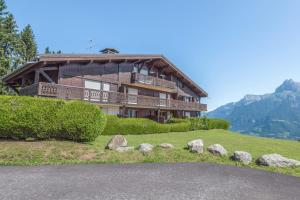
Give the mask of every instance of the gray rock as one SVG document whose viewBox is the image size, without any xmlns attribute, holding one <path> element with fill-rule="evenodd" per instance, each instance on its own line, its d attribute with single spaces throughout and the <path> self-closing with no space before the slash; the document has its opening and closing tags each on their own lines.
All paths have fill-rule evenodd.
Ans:
<svg viewBox="0 0 300 200">
<path fill-rule="evenodd" d="M 147 143 L 143 143 L 139 145 L 138 150 L 142 153 L 147 153 L 152 151 L 154 147 L 153 146 L 153 145 Z"/>
<path fill-rule="evenodd" d="M 172 149 L 175 147 L 171 144 L 167 143 L 163 143 L 158 146 L 164 149 Z"/>
<path fill-rule="evenodd" d="M 201 153 L 203 153 L 204 145 L 203 140 L 201 139 L 197 139 L 195 140 L 189 141 L 187 145 L 188 145 L 188 149 L 192 152 Z"/>
<path fill-rule="evenodd" d="M 285 167 L 300 166 L 300 161 L 295 160 L 284 157 L 279 154 L 268 154 L 261 156 L 257 161 L 259 162 L 257 163 L 264 166 L 277 167 Z"/>
<path fill-rule="evenodd" d="M 125 137 L 121 135 L 115 135 L 115 136 L 111 138 L 111 139 L 108 143 L 106 147 L 106 148 L 111 150 L 115 150 L 119 147 L 123 147 L 127 146 L 127 141 Z"/>
<path fill-rule="evenodd" d="M 218 144 L 212 144 L 214 145 L 210 145 L 208 148 L 208 151 L 213 154 L 216 155 L 225 156 L 227 155 L 227 151 L 222 145 Z"/>
<path fill-rule="evenodd" d="M 116 151 L 121 153 L 131 151 L 135 150 L 134 149 L 134 147 L 120 147 L 116 148 Z"/>
<path fill-rule="evenodd" d="M 233 160 L 241 162 L 246 165 L 250 164 L 252 160 L 252 157 L 250 153 L 243 151 L 235 151 L 232 157 Z"/>
</svg>

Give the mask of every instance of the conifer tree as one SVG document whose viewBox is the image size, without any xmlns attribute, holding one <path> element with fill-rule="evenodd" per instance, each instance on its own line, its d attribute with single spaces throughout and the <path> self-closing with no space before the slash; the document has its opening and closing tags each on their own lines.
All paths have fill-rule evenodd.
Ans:
<svg viewBox="0 0 300 200">
<path fill-rule="evenodd" d="M 20 46 L 21 49 L 20 54 L 22 62 L 25 62 L 33 60 L 37 55 L 37 43 L 36 45 L 34 34 L 32 29 L 30 25 L 27 25 L 20 34 L 21 45 Z"/>
</svg>

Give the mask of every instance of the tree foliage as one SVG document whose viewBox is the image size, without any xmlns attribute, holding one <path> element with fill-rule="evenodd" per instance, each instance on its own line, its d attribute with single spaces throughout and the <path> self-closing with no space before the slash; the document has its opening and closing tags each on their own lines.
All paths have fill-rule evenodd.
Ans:
<svg viewBox="0 0 300 200">
<path fill-rule="evenodd" d="M 20 34 L 21 43 L 20 48 L 21 46 L 21 50 L 20 53 L 22 61 L 25 62 L 32 60 L 36 57 L 37 53 L 37 45 L 35 41 L 35 37 L 32 29 L 30 25 L 27 25 Z"/>
<path fill-rule="evenodd" d="M 51 52 L 50 47 L 47 46 L 45 49 L 44 53 L 47 54 L 62 54 L 62 52 L 63 51 L 59 50 L 55 52 L 56 51 L 52 51 Z"/>
<path fill-rule="evenodd" d="M 30 25 L 28 25 L 20 32 L 14 17 L 11 13 L 6 10 L 7 8 L 4 0 L 0 0 L 0 78 L 16 68 L 22 64 L 35 58 L 37 54 L 37 47 L 34 36 L 33 32 Z M 0 80 L 0 94 L 6 93 L 7 90 Z"/>
</svg>

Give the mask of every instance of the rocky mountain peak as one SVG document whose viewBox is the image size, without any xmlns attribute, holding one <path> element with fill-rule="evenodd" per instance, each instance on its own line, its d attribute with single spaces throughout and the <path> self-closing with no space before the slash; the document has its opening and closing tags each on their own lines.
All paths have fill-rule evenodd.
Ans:
<svg viewBox="0 0 300 200">
<path fill-rule="evenodd" d="M 231 129 L 242 133 L 259 135 L 261 136 L 281 138 L 300 139 L 300 82 L 296 82 L 291 79 L 285 81 L 276 89 L 275 93 L 270 93 L 262 95 L 246 95 L 244 98 L 237 102 L 224 105 L 208 113 L 208 117 L 217 118 L 223 118 L 231 122 Z"/>
<path fill-rule="evenodd" d="M 287 80 L 285 80 L 275 91 L 275 93 L 280 93 L 286 91 L 296 92 L 300 92 L 300 83 L 298 82 L 293 81 L 295 80 L 289 79 Z"/>
</svg>

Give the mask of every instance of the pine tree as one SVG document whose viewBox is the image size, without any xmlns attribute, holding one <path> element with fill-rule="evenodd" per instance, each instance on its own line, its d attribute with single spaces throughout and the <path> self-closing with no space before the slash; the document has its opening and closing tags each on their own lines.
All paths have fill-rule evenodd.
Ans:
<svg viewBox="0 0 300 200">
<path fill-rule="evenodd" d="M 4 40 L 5 36 L 4 25 L 4 21 L 6 17 L 7 14 L 6 9 L 6 5 L 4 1 L 5 0 L 0 0 L 0 77 L 1 77 L 7 73 L 9 65 L 6 58 L 4 54 Z M 6 90 L 3 84 L 0 79 L 0 94 L 4 94 Z"/>
<path fill-rule="evenodd" d="M 51 51 L 49 47 L 46 47 L 44 53 L 45 54 L 62 54 L 62 52 L 63 51 L 59 50 L 55 52 L 56 51 Z"/>
<path fill-rule="evenodd" d="M 4 62 L 5 62 L 3 67 L 8 71 L 10 71 L 16 67 L 19 63 L 18 54 L 19 41 L 18 28 L 15 20 L 13 15 L 9 13 L 4 19 L 3 22 L 3 35 L 1 43 L 1 49 Z"/>
<path fill-rule="evenodd" d="M 21 50 L 20 54 L 22 62 L 25 62 L 33 60 L 37 55 L 37 45 L 35 41 L 35 37 L 32 29 L 30 25 L 27 25 L 20 34 L 21 46 Z"/>
<path fill-rule="evenodd" d="M 50 48 L 48 47 L 46 47 L 44 53 L 47 54 L 51 54 Z"/>
<path fill-rule="evenodd" d="M 0 0 L 0 17 L 7 14 L 7 12 L 5 11 L 7 7 L 5 1 L 4 0 Z"/>
</svg>

